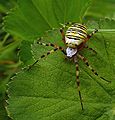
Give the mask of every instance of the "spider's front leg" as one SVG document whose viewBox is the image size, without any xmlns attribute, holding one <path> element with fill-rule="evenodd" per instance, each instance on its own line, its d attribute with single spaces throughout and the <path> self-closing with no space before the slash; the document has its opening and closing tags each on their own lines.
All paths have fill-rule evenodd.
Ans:
<svg viewBox="0 0 115 120">
<path fill-rule="evenodd" d="M 88 45 L 84 44 L 97 32 L 99 31 L 96 29 L 95 29 L 92 33 L 88 34 L 86 39 L 85 40 L 83 46 L 83 48 L 86 48 L 91 51 L 95 53 L 96 54 L 98 53 L 92 48 L 88 47 Z"/>
<path fill-rule="evenodd" d="M 83 47 L 91 51 L 96 54 L 98 53 L 92 48 L 88 47 L 88 45 L 86 45 Z"/>
<path fill-rule="evenodd" d="M 70 27 L 68 26 L 74 23 L 75 22 L 68 22 L 64 24 L 61 24 L 62 27 L 60 28 L 60 32 L 62 36 L 62 40 L 64 43 L 65 45 L 66 43 L 65 38 L 65 34 L 64 29 Z"/>
<path fill-rule="evenodd" d="M 79 70 L 78 66 L 79 68 L 78 63 L 77 56 L 74 56 L 74 61 L 76 65 L 76 77 L 77 87 L 79 95 L 81 105 L 82 111 L 83 109 L 82 96 L 81 97 L 80 85 L 79 74 Z"/>
<path fill-rule="evenodd" d="M 58 50 L 61 50 L 62 53 L 66 55 L 66 54 L 65 50 L 61 47 L 53 44 L 51 43 L 43 43 L 38 41 L 37 44 L 45 46 L 50 46 L 55 48 L 49 51 L 45 54 L 44 54 L 37 60 L 31 65 L 29 66 L 28 70 L 30 70 L 34 65 L 38 63 L 39 60 L 45 57 L 46 57 L 52 53 L 53 53 Z"/>
<path fill-rule="evenodd" d="M 65 45 L 65 36 L 64 29 L 62 28 L 60 28 L 60 32 L 62 36 L 62 40 L 64 43 Z"/>
<path fill-rule="evenodd" d="M 49 51 L 45 54 L 44 54 L 37 60 L 31 65 L 29 66 L 28 70 L 30 70 L 34 65 L 38 63 L 39 60 L 43 58 L 48 56 L 50 54 L 58 50 L 58 48 L 55 48 Z"/>
<path fill-rule="evenodd" d="M 89 40 L 94 34 L 98 32 L 98 30 L 96 28 L 93 32 L 88 35 L 87 36 Z"/>
</svg>

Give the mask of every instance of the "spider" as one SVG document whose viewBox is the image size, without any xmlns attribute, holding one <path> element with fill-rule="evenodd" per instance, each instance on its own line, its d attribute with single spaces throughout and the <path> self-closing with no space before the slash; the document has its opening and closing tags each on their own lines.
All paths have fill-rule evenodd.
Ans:
<svg viewBox="0 0 115 120">
<path fill-rule="evenodd" d="M 86 58 L 80 54 L 79 55 L 79 51 L 80 51 L 85 48 L 94 52 L 94 53 L 98 53 L 96 51 L 91 48 L 88 47 L 88 45 L 86 45 L 86 42 L 97 32 L 99 31 L 96 28 L 92 33 L 88 34 L 87 31 L 87 27 L 85 25 L 78 23 L 72 23 L 68 22 L 70 23 L 66 23 L 60 30 L 62 36 L 62 40 L 66 46 L 66 49 L 65 49 L 60 46 L 50 43 L 44 43 L 37 41 L 38 44 L 45 46 L 52 46 L 54 49 L 51 50 L 41 56 L 40 59 L 46 57 L 47 56 L 52 53 L 53 53 L 58 50 L 60 50 L 68 59 L 72 59 L 73 58 L 76 68 L 76 80 L 78 92 L 81 106 L 82 111 L 84 109 L 83 104 L 80 88 L 79 72 L 78 59 L 76 58 L 80 58 L 86 65 L 94 74 L 95 75 L 101 78 L 101 79 L 106 81 L 107 82 L 111 82 L 107 80 L 99 75 L 91 66 Z M 37 60 L 36 60 L 33 64 L 29 66 L 29 69 L 36 64 L 39 60 L 39 59 Z M 66 31 L 67 32 L 64 32 L 64 28 L 68 26 L 66 25 L 69 25 Z"/>
</svg>

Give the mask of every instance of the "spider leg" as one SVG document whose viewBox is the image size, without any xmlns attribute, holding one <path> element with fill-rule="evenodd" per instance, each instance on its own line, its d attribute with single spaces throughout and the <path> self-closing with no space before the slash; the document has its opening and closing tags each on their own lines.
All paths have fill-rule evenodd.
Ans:
<svg viewBox="0 0 115 120">
<path fill-rule="evenodd" d="M 65 37 L 64 28 L 68 28 L 69 26 L 70 25 L 76 22 L 68 22 L 64 24 L 61 24 L 62 27 L 60 28 L 60 32 L 62 36 L 62 40 L 64 43 L 65 44 L 66 44 L 65 39 Z"/>
<path fill-rule="evenodd" d="M 96 29 L 86 37 L 88 37 L 89 40 L 97 31 L 98 33 L 98 30 Z"/>
<path fill-rule="evenodd" d="M 50 43 L 46 43 L 40 42 L 38 40 L 37 44 L 45 46 L 49 46 L 59 49 L 57 50 L 61 50 L 66 56 L 66 53 L 64 49 L 60 46 L 58 46 L 54 44 Z"/>
<path fill-rule="evenodd" d="M 44 54 L 37 60 L 31 65 L 29 66 L 28 70 L 29 70 L 41 59 L 45 57 L 54 52 L 58 50 L 58 48 L 55 48 L 49 51 L 45 54 Z"/>
<path fill-rule="evenodd" d="M 98 53 L 92 48 L 90 48 L 86 45 L 83 47 L 86 48 L 91 51 L 95 53 L 96 54 Z"/>
<path fill-rule="evenodd" d="M 99 75 L 90 65 L 87 59 L 83 56 L 79 54 L 77 54 L 78 57 L 85 62 L 85 63 L 88 67 L 95 75 L 99 77 L 103 80 L 110 83 L 112 81 L 107 80 L 104 78 L 100 76 Z"/>
<path fill-rule="evenodd" d="M 77 57 L 76 55 L 74 58 L 74 61 L 76 65 L 76 76 L 77 88 L 79 95 L 81 106 L 81 107 L 83 111 L 83 106 L 81 93 L 80 90 L 80 85 L 79 74 L 79 70 L 78 66 L 79 68 L 78 63 L 76 56 Z"/>
<path fill-rule="evenodd" d="M 45 54 L 44 54 L 37 60 L 31 65 L 29 66 L 28 70 L 29 70 L 41 59 L 48 56 L 49 54 L 53 53 L 58 50 L 61 50 L 66 56 L 66 53 L 64 49 L 62 47 L 54 45 L 55 44 L 50 43 L 44 44 L 46 43 L 37 42 L 38 44 L 46 46 L 51 46 L 55 48 L 49 51 Z"/>
<path fill-rule="evenodd" d="M 60 32 L 62 36 L 62 40 L 64 43 L 65 45 L 65 35 L 63 27 L 62 29 L 61 27 Z"/>
</svg>

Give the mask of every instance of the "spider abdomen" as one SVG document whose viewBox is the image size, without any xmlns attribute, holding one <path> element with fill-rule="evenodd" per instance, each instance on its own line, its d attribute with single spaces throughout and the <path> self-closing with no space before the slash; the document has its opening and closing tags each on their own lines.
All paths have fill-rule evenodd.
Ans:
<svg viewBox="0 0 115 120">
<path fill-rule="evenodd" d="M 85 26 L 81 24 L 75 23 L 71 25 L 67 30 L 65 36 L 65 41 L 68 47 L 74 48 L 78 48 L 76 47 L 81 44 L 87 37 L 87 30 L 86 26 Z"/>
</svg>

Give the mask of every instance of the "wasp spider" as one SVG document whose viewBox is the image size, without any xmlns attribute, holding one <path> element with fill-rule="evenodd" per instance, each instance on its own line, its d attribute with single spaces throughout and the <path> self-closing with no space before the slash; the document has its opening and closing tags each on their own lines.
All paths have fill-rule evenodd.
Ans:
<svg viewBox="0 0 115 120">
<path fill-rule="evenodd" d="M 51 46 L 55 49 L 53 49 L 40 57 L 40 59 L 45 57 L 54 52 L 58 50 L 61 50 L 65 56 L 69 58 L 73 58 L 74 62 L 76 66 L 76 79 L 78 92 L 80 100 L 82 111 L 83 109 L 83 105 L 82 98 L 80 90 L 80 86 L 79 73 L 78 62 L 77 58 L 80 58 L 94 74 L 95 75 L 108 82 L 111 82 L 107 80 L 99 75 L 90 65 L 88 61 L 85 57 L 78 53 L 83 49 L 86 48 L 93 51 L 95 53 L 97 52 L 91 48 L 89 48 L 86 44 L 86 43 L 98 30 L 95 29 L 92 33 L 88 34 L 87 31 L 87 29 L 85 25 L 77 23 L 68 23 L 64 26 L 70 25 L 67 30 L 65 34 L 63 28 L 60 29 L 61 35 L 62 35 L 62 39 L 65 45 L 66 45 L 66 49 L 65 49 L 60 46 L 50 43 L 43 43 L 38 41 L 37 43 L 41 45 L 47 46 Z M 29 66 L 29 69 L 36 64 L 39 60 L 36 60 L 33 64 Z"/>
</svg>

